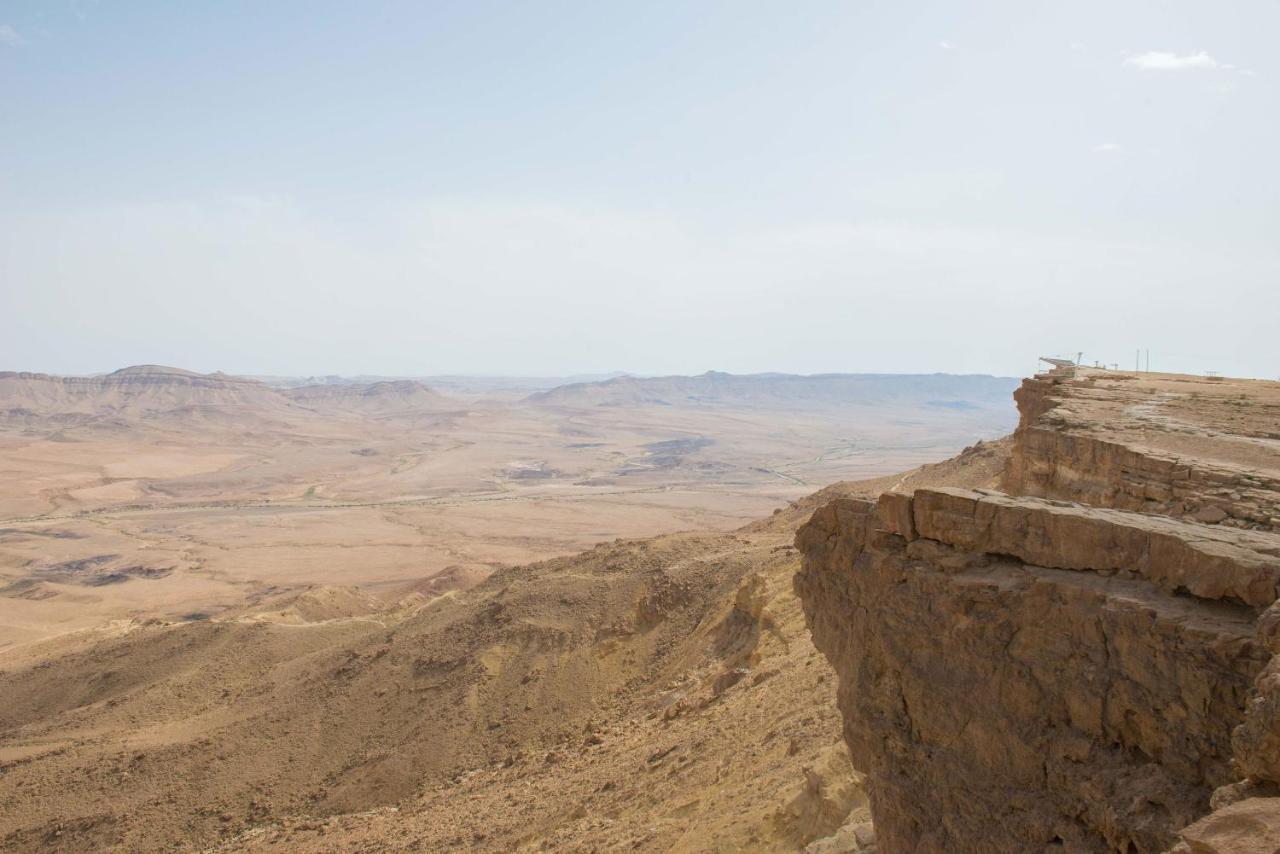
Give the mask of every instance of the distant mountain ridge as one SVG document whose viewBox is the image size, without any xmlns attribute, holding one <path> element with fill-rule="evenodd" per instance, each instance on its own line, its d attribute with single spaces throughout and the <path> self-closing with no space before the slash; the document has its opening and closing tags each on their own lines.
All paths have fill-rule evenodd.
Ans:
<svg viewBox="0 0 1280 854">
<path fill-rule="evenodd" d="M 60 376 L 29 372 L 0 372 L 0 416 L 31 418 L 68 417 L 153 417 L 161 414 L 175 416 L 214 412 L 271 417 L 326 408 L 382 413 L 393 410 L 438 407 L 448 399 L 419 382 L 410 380 L 377 382 L 366 384 L 321 384 L 289 388 L 274 388 L 259 380 L 218 372 L 206 374 L 165 366 L 140 364 L 97 376 Z"/>
<path fill-rule="evenodd" d="M 623 371 L 594 374 L 574 374 L 562 376 L 544 376 L 489 374 L 391 375 L 329 375 L 315 376 L 254 375 L 250 377 L 278 389 L 294 389 L 313 386 L 357 386 L 388 382 L 415 381 L 444 394 L 467 394 L 520 393 L 526 395 L 533 392 L 547 390 L 567 384 L 597 382 L 627 375 Z"/>
<path fill-rule="evenodd" d="M 366 385 L 327 384 L 304 386 L 283 390 L 282 394 L 293 402 L 308 406 L 327 405 L 343 408 L 386 410 L 435 407 L 447 403 L 449 399 L 422 383 L 414 380 L 377 381 Z"/>
<path fill-rule="evenodd" d="M 375 379 L 328 376 L 310 384 L 293 385 L 283 377 L 272 382 L 218 372 L 205 374 L 167 366 L 139 364 L 99 376 L 60 376 L 28 372 L 0 372 L 0 418 L 36 426 L 46 419 L 61 419 L 60 427 L 99 419 L 150 420 L 163 416 L 181 420 L 199 418 L 229 425 L 261 418 L 303 417 L 324 411 L 378 417 L 459 407 L 463 398 L 454 398 L 417 379 Z M 926 407 L 957 412 L 1006 409 L 1017 379 L 979 375 L 921 374 L 824 374 L 804 375 L 773 373 L 741 375 L 710 371 L 700 375 L 645 377 L 624 374 L 528 391 L 500 377 L 487 386 L 480 378 L 448 390 L 462 395 L 496 393 L 502 400 L 535 407 L 732 406 L 773 410 L 887 406 L 902 411 L 918 411 Z"/>
<path fill-rule="evenodd" d="M 204 374 L 166 366 L 140 365 L 124 368 L 102 376 L 62 376 L 25 372 L 0 372 L 0 410 L 22 409 L 42 413 L 67 413 L 122 412 L 132 410 L 175 409 L 192 406 L 255 406 L 273 408 L 289 405 L 278 394 L 260 382 L 222 373 Z"/>
<path fill-rule="evenodd" d="M 823 374 L 805 375 L 774 373 L 740 375 L 711 371 L 695 376 L 634 377 L 624 376 L 598 382 L 569 384 L 526 397 L 527 402 L 552 406 L 617 406 L 643 404 L 676 405 L 724 404 L 770 406 L 803 404 L 816 405 L 849 405 L 894 402 L 957 408 L 990 404 L 1004 407 L 1019 382 L 1018 378 L 983 375 L 927 374 Z"/>
</svg>

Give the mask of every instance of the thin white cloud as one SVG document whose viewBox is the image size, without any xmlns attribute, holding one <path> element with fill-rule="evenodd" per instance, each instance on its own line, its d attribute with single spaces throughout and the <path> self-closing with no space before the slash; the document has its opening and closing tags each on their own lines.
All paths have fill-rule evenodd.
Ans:
<svg viewBox="0 0 1280 854">
<path fill-rule="evenodd" d="M 0 24 L 0 45 L 11 46 L 17 46 L 23 44 L 24 40 L 17 30 L 11 26 L 6 24 Z"/>
<path fill-rule="evenodd" d="M 1093 146 L 1091 150 L 1096 153 L 1115 153 L 1123 150 L 1121 145 L 1111 142 L 1105 142 Z"/>
<path fill-rule="evenodd" d="M 1222 65 L 1205 51 L 1200 51 L 1183 55 L 1165 51 L 1151 51 L 1126 58 L 1124 64 L 1133 66 L 1143 70 L 1159 71 L 1208 70 L 1223 68 L 1230 70 L 1231 66 Z"/>
<path fill-rule="evenodd" d="M 938 47 L 944 50 L 948 50 L 948 51 L 956 49 L 954 44 L 948 41 L 944 40 L 940 40 L 937 44 Z"/>
</svg>

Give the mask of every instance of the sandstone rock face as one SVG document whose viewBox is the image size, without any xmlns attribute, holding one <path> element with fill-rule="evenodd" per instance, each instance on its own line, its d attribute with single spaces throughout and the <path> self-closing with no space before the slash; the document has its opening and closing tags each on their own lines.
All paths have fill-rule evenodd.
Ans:
<svg viewBox="0 0 1280 854">
<path fill-rule="evenodd" d="M 1018 394 L 1023 420 L 1005 484 L 1035 494 L 1025 497 L 973 490 L 923 489 L 870 502 L 841 500 L 818 509 L 796 539 L 805 560 L 796 580 L 814 639 L 840 675 L 838 700 L 854 765 L 865 775 L 881 852 L 1190 851 L 1278 850 L 1230 847 L 1253 832 L 1266 841 L 1280 824 L 1276 787 L 1280 779 L 1280 536 L 1232 504 L 1217 525 L 1195 520 L 1189 508 L 1208 493 L 1174 507 L 1144 498 L 1135 504 L 1126 486 L 1154 455 L 1127 456 L 1126 444 L 1106 437 L 1104 419 L 1165 402 L 1167 379 L 1144 391 L 1131 379 L 1118 405 L 1098 378 L 1030 380 Z M 1213 443 L 1183 444 L 1175 465 L 1196 472 L 1252 458 L 1250 507 L 1275 506 L 1265 459 L 1268 437 L 1221 433 Z M 1044 440 L 1063 407 L 1092 412 L 1092 435 L 1078 443 Z M 1213 422 L 1209 415 L 1179 409 L 1178 423 Z"/>
</svg>

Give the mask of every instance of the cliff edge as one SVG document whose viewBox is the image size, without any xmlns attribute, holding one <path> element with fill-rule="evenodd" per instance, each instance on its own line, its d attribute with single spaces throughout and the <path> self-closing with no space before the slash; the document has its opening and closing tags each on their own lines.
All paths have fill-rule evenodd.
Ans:
<svg viewBox="0 0 1280 854">
<path fill-rule="evenodd" d="M 1000 491 L 945 488 L 886 493 L 876 502 L 842 498 L 820 506 L 795 538 L 804 560 L 795 582 L 816 645 L 837 670 L 844 737 L 866 782 L 881 851 L 957 852 L 1030 851 L 1215 852 L 1280 850 L 1280 447 L 1280 383 L 1164 375 L 1135 375 L 1074 369 L 1029 378 L 1015 395 L 1022 416 Z"/>
</svg>

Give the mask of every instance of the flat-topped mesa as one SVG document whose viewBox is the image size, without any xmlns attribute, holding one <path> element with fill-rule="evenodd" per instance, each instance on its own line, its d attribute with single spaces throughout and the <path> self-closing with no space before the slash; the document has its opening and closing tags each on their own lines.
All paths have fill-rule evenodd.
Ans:
<svg viewBox="0 0 1280 854">
<path fill-rule="evenodd" d="M 1045 374 L 1024 381 L 1015 395 L 1021 415 L 1012 462 L 1002 485 L 1006 492 L 1079 501 L 1090 504 L 1193 519 L 1226 526 L 1280 531 L 1280 383 L 1161 374 L 1127 374 L 1079 369 Z"/>
<path fill-rule="evenodd" d="M 98 376 L 59 376 L 22 372 L 0 372 L 0 411 L 27 412 L 49 417 L 71 413 L 94 414 L 116 414 L 126 410 L 146 413 L 198 409 L 202 407 L 248 408 L 276 410 L 288 407 L 288 402 L 268 386 L 258 381 L 222 373 L 202 374 L 165 366 L 139 365 Z"/>
</svg>

